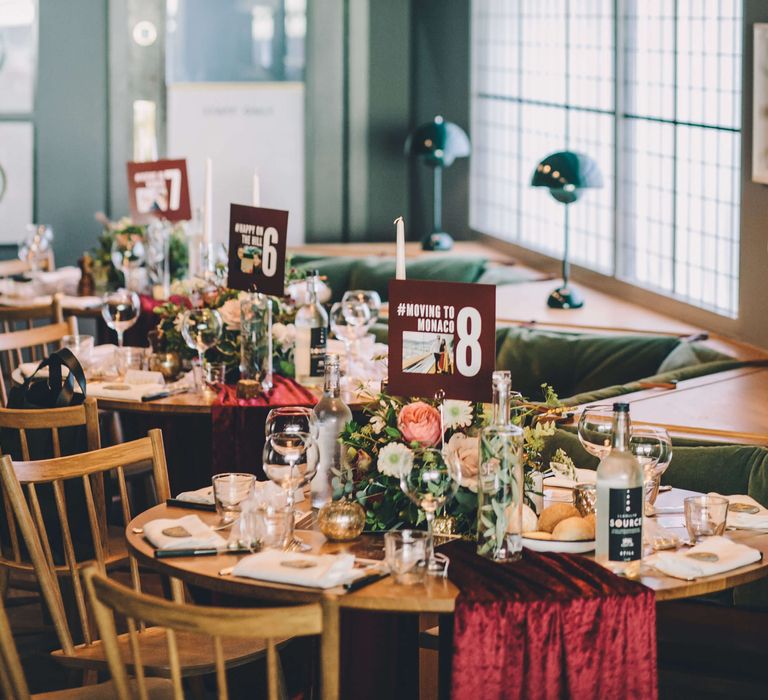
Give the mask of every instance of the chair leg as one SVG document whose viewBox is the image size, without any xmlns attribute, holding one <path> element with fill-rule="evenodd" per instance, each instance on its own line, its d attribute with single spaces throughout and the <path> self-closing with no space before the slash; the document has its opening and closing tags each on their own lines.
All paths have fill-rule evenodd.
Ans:
<svg viewBox="0 0 768 700">
<path fill-rule="evenodd" d="M 8 568 L 4 566 L 0 566 L 0 599 L 5 600 L 8 592 L 9 586 L 10 573 Z"/>
</svg>

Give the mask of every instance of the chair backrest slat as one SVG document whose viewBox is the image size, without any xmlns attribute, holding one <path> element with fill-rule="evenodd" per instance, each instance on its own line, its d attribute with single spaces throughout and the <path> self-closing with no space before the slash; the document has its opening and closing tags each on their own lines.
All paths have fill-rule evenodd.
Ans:
<svg viewBox="0 0 768 700">
<path fill-rule="evenodd" d="M 174 688 L 174 694 L 179 700 L 183 700 L 183 693 L 181 667 L 175 630 L 171 629 L 166 629 L 166 641 L 168 649 L 168 657 L 170 666 L 171 676 Z"/>
<path fill-rule="evenodd" d="M 2 493 L 3 506 L 7 529 L 10 547 L 10 552 L 2 551 L 2 543 L 0 540 L 0 549 L 3 559 L 9 559 L 14 562 L 21 562 L 21 553 L 15 519 L 12 509 L 10 501 L 4 489 L 0 489 L 0 493 Z"/>
<path fill-rule="evenodd" d="M 66 564 L 69 571 L 79 619 L 84 640 L 87 645 L 91 643 L 90 625 L 88 619 L 82 583 L 78 574 L 77 559 L 67 512 L 63 483 L 59 480 L 54 480 L 53 485 L 57 514 L 61 532 Z M 104 567 L 104 561 L 97 561 L 100 568 Z"/>
<path fill-rule="evenodd" d="M 127 623 L 129 634 L 129 644 L 132 658 L 136 660 L 135 665 L 135 672 L 136 684 L 140 700 L 149 700 L 144 671 L 136 622 L 134 618 L 128 616 Z M 140 625 L 143 629 L 144 623 L 141 621 Z"/>
<path fill-rule="evenodd" d="M 58 428 L 54 427 L 51 429 L 53 452 L 53 456 L 57 458 L 62 456 L 59 432 Z M 25 458 L 28 462 L 29 457 Z"/>
<path fill-rule="evenodd" d="M 114 614 L 145 621 L 149 625 L 165 628 L 172 676 L 176 687 L 177 697 L 183 698 L 177 670 L 176 632 L 187 632 L 212 638 L 219 698 L 228 698 L 223 649 L 223 639 L 267 638 L 268 696 L 271 700 L 278 699 L 280 685 L 276 645 L 276 640 L 287 637 L 321 635 L 323 630 L 323 611 L 320 603 L 276 608 L 254 608 L 244 609 L 198 606 L 177 603 L 136 592 L 117 582 L 107 578 L 92 565 L 83 570 L 86 586 L 103 641 L 110 670 L 114 678 L 127 678 L 126 659 L 119 655 L 116 644 L 107 644 L 107 634 L 115 634 Z M 135 655 L 132 660 L 135 667 L 139 665 Z"/>
<path fill-rule="evenodd" d="M 63 599 L 56 572 L 56 557 L 63 553 L 64 565 L 57 570 L 69 578 L 85 643 L 89 644 L 94 639 L 90 623 L 89 606 L 83 591 L 79 572 L 83 563 L 95 559 L 97 567 L 105 571 L 107 550 L 101 545 L 106 539 L 106 521 L 102 519 L 95 502 L 96 483 L 124 465 L 152 461 L 152 476 L 158 496 L 164 500 L 168 498 L 168 482 L 162 437 L 160 430 L 151 430 L 149 437 L 87 453 L 43 460 L 14 462 L 6 455 L 0 463 L 0 475 L 4 489 L 9 495 L 11 505 L 37 577 L 50 582 L 50 591 L 42 590 L 50 607 Z M 50 519 L 53 513 L 42 514 L 37 488 L 53 488 L 55 503 L 55 522 L 46 527 L 46 518 Z M 65 617 L 54 622 L 65 653 L 72 653 L 72 636 Z M 85 496 L 85 507 L 79 509 L 67 508 L 67 501 L 74 505 L 82 492 Z M 138 581 L 139 570 L 133 557 L 128 556 L 133 576 Z M 54 532 L 54 523 L 59 531 L 55 533 L 60 539 L 55 548 L 48 532 Z M 75 532 L 72 526 L 76 518 L 84 519 Z M 22 487 L 28 491 L 28 501 L 24 497 Z"/>
<path fill-rule="evenodd" d="M 29 700 L 30 696 L 29 689 L 24 674 L 20 658 L 14 641 L 10 624 L 2 598 L 0 598 L 0 688 L 3 692 L 3 697 L 18 700 Z"/>
<path fill-rule="evenodd" d="M 228 687 L 226 673 L 225 661 L 223 651 L 222 640 L 220 636 L 214 636 L 213 639 L 218 695 L 219 700 L 228 700 Z"/>
</svg>

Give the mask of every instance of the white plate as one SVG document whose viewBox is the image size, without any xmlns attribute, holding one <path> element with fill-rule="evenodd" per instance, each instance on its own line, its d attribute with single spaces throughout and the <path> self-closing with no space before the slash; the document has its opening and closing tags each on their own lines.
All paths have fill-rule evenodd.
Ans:
<svg viewBox="0 0 768 700">
<path fill-rule="evenodd" d="M 534 551 L 543 552 L 573 553 L 577 554 L 589 552 L 594 550 L 596 544 L 595 540 L 587 541 L 570 541 L 548 540 L 531 539 L 523 537 L 522 540 L 523 546 Z"/>
</svg>

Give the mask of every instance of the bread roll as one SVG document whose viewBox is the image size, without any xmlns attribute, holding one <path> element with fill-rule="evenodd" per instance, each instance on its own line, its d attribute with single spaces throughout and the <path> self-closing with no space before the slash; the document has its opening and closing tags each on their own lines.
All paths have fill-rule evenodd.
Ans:
<svg viewBox="0 0 768 700">
<path fill-rule="evenodd" d="M 532 508 L 524 504 L 522 511 L 522 531 L 524 532 L 537 530 L 537 517 Z"/>
<path fill-rule="evenodd" d="M 592 535 L 590 539 L 594 539 L 596 534 L 596 520 L 595 513 L 592 513 L 584 517 L 584 520 L 590 524 Z"/>
<path fill-rule="evenodd" d="M 570 517 L 560 521 L 555 527 L 552 533 L 552 539 L 563 541 L 577 541 L 590 540 L 594 538 L 594 529 L 586 519 L 576 515 L 576 517 Z"/>
<path fill-rule="evenodd" d="M 562 520 L 573 517 L 579 517 L 579 512 L 572 504 L 564 503 L 555 503 L 544 509 L 540 515 L 538 521 L 538 530 L 552 533 L 557 524 Z"/>
<path fill-rule="evenodd" d="M 521 534 L 524 538 L 540 540 L 552 540 L 553 538 L 551 533 L 539 531 L 525 531 Z"/>
</svg>

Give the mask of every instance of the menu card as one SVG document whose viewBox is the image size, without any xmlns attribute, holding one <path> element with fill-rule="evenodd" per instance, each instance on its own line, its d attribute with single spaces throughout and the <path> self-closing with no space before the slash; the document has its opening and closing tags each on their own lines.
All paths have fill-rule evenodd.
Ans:
<svg viewBox="0 0 768 700">
<path fill-rule="evenodd" d="M 446 398 L 489 402 L 492 397 L 492 374 L 495 368 L 495 287 L 491 285 L 409 280 L 390 280 L 389 285 L 389 351 L 388 390 L 392 395 L 432 397 L 442 389 Z"/>
<path fill-rule="evenodd" d="M 230 211 L 228 288 L 249 291 L 256 291 L 266 294 L 280 296 L 284 295 L 284 284 L 288 215 L 287 211 L 231 204 Z"/>
<path fill-rule="evenodd" d="M 191 220 L 191 212 L 186 160 L 162 160 L 146 162 L 127 162 L 127 169 L 130 213 L 134 223 L 147 223 L 154 218 L 161 218 L 173 222 Z"/>
</svg>

